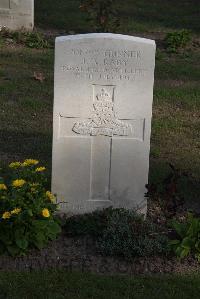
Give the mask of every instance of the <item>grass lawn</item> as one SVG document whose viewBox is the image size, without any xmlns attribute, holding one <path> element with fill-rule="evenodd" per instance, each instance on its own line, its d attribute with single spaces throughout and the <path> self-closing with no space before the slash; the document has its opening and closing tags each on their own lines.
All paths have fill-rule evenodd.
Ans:
<svg viewBox="0 0 200 299">
<path fill-rule="evenodd" d="M 63 298 L 68 299 L 103 299 L 107 298 L 114 299 L 180 299 L 190 299 L 188 298 L 198 299 L 200 291 L 200 275 L 198 274 L 187 276 L 156 276 L 136 277 L 118 276 L 112 277 L 82 273 L 52 272 L 34 272 L 30 273 L 0 273 L 0 298 L 13 299 L 38 298 L 59 299 Z"/>
<path fill-rule="evenodd" d="M 184 178 L 180 190 L 188 200 L 198 200 L 200 193 L 199 187 L 200 175 L 200 157 L 199 153 L 200 147 L 200 88 L 199 84 L 200 72 L 199 64 L 200 58 L 200 51 L 194 50 L 187 55 L 176 54 L 170 55 L 159 51 L 156 62 L 152 131 L 151 144 L 150 167 L 150 180 L 155 183 L 163 178 L 169 170 L 167 166 L 168 161 L 189 174 L 189 178 Z M 39 158 L 49 169 L 49 176 L 51 168 L 52 126 L 53 94 L 53 75 L 54 51 L 51 49 L 42 50 L 30 49 L 22 47 L 10 47 L 3 45 L 0 50 L 0 148 L 1 164 L 14 160 L 23 159 L 28 157 Z M 34 80 L 33 76 L 35 71 L 43 73 L 46 79 L 42 82 Z"/>
<path fill-rule="evenodd" d="M 150 182 L 156 182 L 162 179 L 169 170 L 167 165 L 168 161 L 187 173 L 190 178 L 184 178 L 180 190 L 187 200 L 194 201 L 199 199 L 200 193 L 200 157 L 199 153 L 200 147 L 200 87 L 199 83 L 200 73 L 200 52 L 198 48 L 194 48 L 183 54 L 175 54 L 171 55 L 158 48 L 156 62 L 154 97 L 150 163 Z M 1 165 L 10 161 L 31 157 L 38 158 L 49 167 L 49 177 L 51 169 L 52 127 L 53 91 L 54 50 L 50 49 L 41 50 L 25 48 L 26 47 L 1 44 L 0 49 L 0 148 Z M 180 1 L 176 2 L 172 6 L 170 1 L 155 0 L 151 6 L 147 0 L 137 1 L 132 4 L 131 0 L 127 0 L 123 6 L 119 0 L 120 13 L 122 17 L 122 26 L 126 32 L 128 16 L 134 16 L 134 22 L 140 22 L 144 27 L 140 31 L 144 33 L 148 32 L 146 24 L 153 26 L 153 32 L 158 32 L 161 25 L 163 32 L 181 27 L 190 28 L 194 34 L 197 30 L 195 1 L 190 0 L 180 5 Z M 75 29 L 79 32 L 87 31 L 85 20 L 77 8 L 80 1 L 71 1 L 57 0 L 58 4 L 55 11 L 55 1 L 42 1 L 36 0 L 36 25 L 45 28 L 62 28 Z M 34 72 L 43 72 L 45 79 L 42 83 L 33 79 Z M 163 10 L 168 11 L 166 15 Z M 155 20 L 153 24 L 150 20 Z M 137 24 L 132 30 L 137 28 Z M 172 7 L 174 12 L 172 15 Z"/>
<path fill-rule="evenodd" d="M 186 200 L 195 203 L 199 201 L 200 195 L 200 101 L 200 49 L 192 48 L 184 54 L 175 54 L 171 55 L 158 48 L 156 60 L 155 82 L 152 129 L 150 161 L 150 181 L 155 183 L 161 180 L 169 170 L 167 166 L 169 162 L 187 173 L 189 177 L 183 177 L 179 190 L 184 196 Z M 48 167 L 50 178 L 51 167 L 53 100 L 54 50 L 50 49 L 41 50 L 25 48 L 19 45 L 0 43 L 0 164 L 5 164 L 14 160 L 21 160 L 29 157 L 39 159 Z M 108 277 L 86 274 L 58 272 L 34 272 L 32 273 L 0 273 L 0 298 L 83 298 L 88 299 L 109 298 L 113 299 L 118 298 L 170 299 L 177 298 L 200 298 L 200 275 L 182 276 L 155 276 L 128 278 L 124 277 Z M 183 28 L 191 30 L 193 37 L 197 37 L 199 24 L 198 13 L 199 0 L 176 1 L 166 0 L 156 0 L 152 1 L 144 0 L 119 0 L 118 4 L 122 21 L 120 31 L 122 33 L 159 34 Z M 35 0 L 35 19 L 36 27 L 46 29 L 81 32 L 88 32 L 92 31 L 78 8 L 80 1 L 76 0 Z M 45 80 L 41 82 L 33 78 L 35 72 L 40 72 L 44 74 Z"/>
<path fill-rule="evenodd" d="M 183 29 L 181 28 L 189 29 L 194 32 L 198 32 L 199 28 L 199 13 L 198 8 L 199 4 L 198 0 L 177 1 L 165 0 L 167 1 L 159 0 L 150 1 L 146 0 L 117 0 L 116 2 L 120 13 L 121 25 L 120 32 L 142 32 L 169 31 L 172 29 Z M 79 8 L 81 1 L 79 0 L 54 0 L 56 1 L 48 0 L 35 0 L 35 11 L 36 25 L 43 28 L 60 29 L 68 31 L 83 32 L 89 32 L 92 30 L 88 25 L 86 21 L 86 17 L 80 12 Z"/>
</svg>

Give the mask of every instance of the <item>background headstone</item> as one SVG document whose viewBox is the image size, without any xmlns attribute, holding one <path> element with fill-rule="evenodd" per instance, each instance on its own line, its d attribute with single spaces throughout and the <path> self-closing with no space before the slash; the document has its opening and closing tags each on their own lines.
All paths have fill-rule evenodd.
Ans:
<svg viewBox="0 0 200 299">
<path fill-rule="evenodd" d="M 27 30 L 32 30 L 34 26 L 34 0 L 0 0 L 0 27 L 6 27 L 9 29 L 13 30 L 17 30 L 23 28 Z"/>
<path fill-rule="evenodd" d="M 56 38 L 55 73 L 54 124 L 53 141 L 52 191 L 56 193 L 60 202 L 65 202 L 60 206 L 63 212 L 80 213 L 89 212 L 95 209 L 111 206 L 115 207 L 132 208 L 144 213 L 146 212 L 145 185 L 148 181 L 149 157 L 154 76 L 155 54 L 155 41 L 136 37 L 115 34 L 101 33 L 60 37 Z"/>
</svg>

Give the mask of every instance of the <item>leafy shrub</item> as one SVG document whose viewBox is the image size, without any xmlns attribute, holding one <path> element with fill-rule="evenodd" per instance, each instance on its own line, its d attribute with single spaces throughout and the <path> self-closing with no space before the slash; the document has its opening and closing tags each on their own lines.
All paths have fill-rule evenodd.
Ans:
<svg viewBox="0 0 200 299">
<path fill-rule="evenodd" d="M 0 35 L 2 38 L 6 38 L 13 39 L 16 43 L 25 45 L 26 46 L 30 48 L 38 48 L 36 49 L 43 48 L 49 48 L 52 46 L 50 41 L 46 39 L 44 35 L 42 33 L 34 31 L 33 32 L 23 31 L 25 30 L 15 31 L 11 31 L 5 28 L 2 28 L 0 32 Z"/>
<path fill-rule="evenodd" d="M 172 221 L 171 225 L 175 230 L 177 234 L 178 239 L 171 240 L 170 243 L 171 246 L 176 255 L 180 258 L 184 258 L 190 254 L 194 254 L 198 261 L 200 262 L 200 219 L 199 217 L 195 217 L 192 213 L 188 213 L 187 218 L 182 222 L 174 220 Z"/>
<path fill-rule="evenodd" d="M 49 240 L 54 240 L 60 231 L 60 226 L 55 218 L 53 214 L 57 208 L 56 199 L 53 194 L 45 189 L 46 179 L 45 172 L 46 168 L 38 165 L 39 161 L 31 159 L 28 159 L 23 162 L 14 162 L 9 165 L 8 175 L 0 178 L 0 199 L 1 203 L 0 208 L 0 249 L 1 253 L 6 251 L 13 256 L 25 254 L 30 248 L 35 247 L 40 249 L 46 245 Z"/>
<path fill-rule="evenodd" d="M 167 33 L 165 40 L 165 42 L 167 50 L 168 51 L 172 53 L 176 53 L 178 50 L 183 49 L 186 47 L 191 40 L 191 35 L 189 31 L 184 29 L 183 30 Z"/>
<path fill-rule="evenodd" d="M 136 212 L 119 209 L 114 212 L 111 216 L 108 222 L 108 225 L 104 232 L 102 237 L 99 242 L 100 250 L 103 254 L 112 255 L 123 256 L 127 258 L 131 258 L 135 256 L 150 256 L 158 254 L 166 253 L 169 251 L 168 244 L 168 238 L 164 235 L 159 232 L 158 227 L 149 221 L 143 220 L 141 216 L 134 213 Z"/>
<path fill-rule="evenodd" d="M 81 215 L 72 217 L 67 220 L 65 228 L 68 234 L 77 235 L 90 235 L 96 239 L 96 247 L 102 255 L 123 256 L 129 258 L 136 256 L 148 256 L 157 254 L 168 253 L 168 238 L 159 231 L 158 227 L 149 221 L 144 220 L 134 212 L 123 209 L 115 209 L 109 208 L 102 211 L 96 211 L 90 214 Z"/>
<path fill-rule="evenodd" d="M 116 4 L 116 0 L 82 0 L 80 7 L 80 9 L 88 15 L 88 19 L 95 31 L 100 32 L 115 32 L 119 25 L 119 19 L 117 16 Z"/>
</svg>

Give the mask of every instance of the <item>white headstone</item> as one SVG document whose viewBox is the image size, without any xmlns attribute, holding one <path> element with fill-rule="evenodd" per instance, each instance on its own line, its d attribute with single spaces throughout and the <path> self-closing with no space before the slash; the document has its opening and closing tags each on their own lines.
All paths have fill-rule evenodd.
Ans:
<svg viewBox="0 0 200 299">
<path fill-rule="evenodd" d="M 106 33 L 59 37 L 56 39 L 55 72 L 54 126 L 53 133 L 53 148 L 52 191 L 56 193 L 60 202 L 64 202 L 61 206 L 63 212 L 78 213 L 90 212 L 98 208 L 105 208 L 109 206 L 133 209 L 146 213 L 145 185 L 148 181 L 149 157 L 154 74 L 155 56 L 155 41 L 131 36 Z"/>
<path fill-rule="evenodd" d="M 0 0 L 0 27 L 5 27 L 11 30 L 17 30 L 23 28 L 27 30 L 32 30 L 34 25 L 34 0 Z"/>
</svg>

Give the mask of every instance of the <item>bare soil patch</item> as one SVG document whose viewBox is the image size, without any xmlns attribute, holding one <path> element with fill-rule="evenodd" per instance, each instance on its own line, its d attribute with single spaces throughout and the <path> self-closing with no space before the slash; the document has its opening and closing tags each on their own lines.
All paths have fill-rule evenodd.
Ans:
<svg viewBox="0 0 200 299">
<path fill-rule="evenodd" d="M 88 237 L 70 238 L 63 234 L 58 239 L 50 244 L 47 248 L 40 251 L 32 250 L 28 256 L 24 257 L 13 258 L 8 256 L 0 256 L 0 271 L 27 271 L 49 269 L 64 269 L 68 271 L 72 271 L 91 272 L 101 274 L 107 274 L 111 275 L 116 274 L 127 274 L 131 275 L 142 274 L 165 273 L 182 273 L 197 272 L 200 268 L 198 262 L 191 257 L 182 261 L 178 261 L 175 257 L 163 257 L 159 256 L 155 257 L 135 258 L 131 260 L 127 260 L 122 258 L 100 256 L 96 250 L 95 243 L 92 239 Z"/>
</svg>

